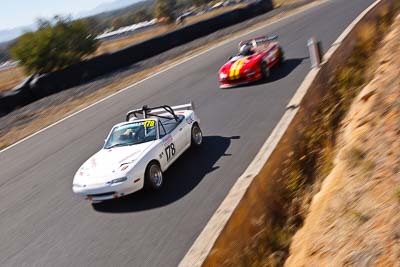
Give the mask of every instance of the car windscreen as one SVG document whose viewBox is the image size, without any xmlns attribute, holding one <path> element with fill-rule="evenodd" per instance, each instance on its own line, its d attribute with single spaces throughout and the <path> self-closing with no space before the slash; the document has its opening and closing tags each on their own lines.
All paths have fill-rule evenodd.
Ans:
<svg viewBox="0 0 400 267">
<path fill-rule="evenodd" d="M 147 120 L 146 121 L 134 122 L 127 124 L 122 125 L 114 128 L 106 141 L 104 148 L 108 149 L 113 147 L 122 146 L 133 145 L 142 143 L 156 140 L 156 120 Z"/>
</svg>

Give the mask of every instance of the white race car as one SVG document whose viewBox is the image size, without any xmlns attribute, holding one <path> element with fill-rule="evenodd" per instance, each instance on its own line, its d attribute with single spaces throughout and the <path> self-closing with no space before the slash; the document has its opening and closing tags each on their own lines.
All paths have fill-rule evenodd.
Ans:
<svg viewBox="0 0 400 267">
<path fill-rule="evenodd" d="M 75 174 L 73 182 L 73 192 L 89 200 L 96 202 L 120 197 L 138 191 L 144 187 L 155 190 L 160 189 L 164 181 L 163 172 L 186 150 L 192 146 L 200 146 L 203 139 L 199 120 L 194 111 L 192 103 L 174 107 L 164 106 L 152 108 L 145 106 L 141 109 L 133 110 L 127 113 L 126 121 L 118 124 L 113 127 L 106 140 L 103 148 L 84 163 Z"/>
</svg>

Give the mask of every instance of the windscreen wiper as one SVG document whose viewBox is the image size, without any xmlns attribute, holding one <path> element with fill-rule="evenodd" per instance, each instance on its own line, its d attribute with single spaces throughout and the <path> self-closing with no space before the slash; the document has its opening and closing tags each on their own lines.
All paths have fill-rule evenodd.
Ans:
<svg viewBox="0 0 400 267">
<path fill-rule="evenodd" d="M 129 145 L 125 143 L 118 143 L 120 144 L 115 144 L 108 147 L 104 147 L 107 149 L 110 149 L 116 147 L 125 146 Z"/>
</svg>

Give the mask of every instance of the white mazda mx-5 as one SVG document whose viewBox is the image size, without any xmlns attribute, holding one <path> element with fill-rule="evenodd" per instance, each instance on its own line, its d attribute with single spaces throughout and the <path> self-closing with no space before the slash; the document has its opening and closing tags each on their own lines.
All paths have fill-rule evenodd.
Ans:
<svg viewBox="0 0 400 267">
<path fill-rule="evenodd" d="M 73 192 L 89 200 L 96 202 L 120 197 L 138 191 L 144 187 L 156 190 L 162 187 L 163 181 L 163 172 L 186 150 L 192 146 L 201 146 L 203 139 L 199 124 L 199 120 L 194 111 L 192 103 L 173 107 L 165 106 L 151 108 L 145 106 L 140 109 L 129 111 L 125 121 L 114 126 L 108 136 L 102 149 L 86 161 L 78 170 L 74 177 L 73 184 Z"/>
</svg>

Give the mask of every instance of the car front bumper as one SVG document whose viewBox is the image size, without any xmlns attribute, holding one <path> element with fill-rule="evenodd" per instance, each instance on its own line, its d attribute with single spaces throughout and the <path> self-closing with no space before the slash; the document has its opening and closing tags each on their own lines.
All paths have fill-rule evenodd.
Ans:
<svg viewBox="0 0 400 267">
<path fill-rule="evenodd" d="M 143 183 L 139 183 L 141 179 L 137 179 L 134 181 L 126 181 L 118 184 L 108 185 L 105 184 L 96 186 L 82 187 L 73 186 L 73 192 L 82 198 L 94 202 L 98 202 L 122 197 L 140 190 L 143 186 Z"/>
<path fill-rule="evenodd" d="M 255 74 L 250 76 L 244 77 L 238 79 L 232 80 L 228 79 L 220 80 L 219 83 L 219 87 L 222 89 L 234 87 L 247 84 L 253 82 L 260 80 L 262 77 L 263 76 L 259 73 L 255 73 Z"/>
</svg>

